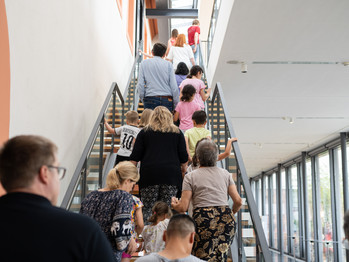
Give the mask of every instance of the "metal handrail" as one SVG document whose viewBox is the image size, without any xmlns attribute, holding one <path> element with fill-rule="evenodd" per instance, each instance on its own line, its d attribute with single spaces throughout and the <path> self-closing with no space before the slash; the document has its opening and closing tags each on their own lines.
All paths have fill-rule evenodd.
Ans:
<svg viewBox="0 0 349 262">
<path fill-rule="evenodd" d="M 244 188 L 244 191 L 249 208 L 249 210 L 254 227 L 256 235 L 258 239 L 265 261 L 272 261 L 271 253 L 268 246 L 262 225 L 260 217 L 258 213 L 258 209 L 253 196 L 252 191 L 244 164 L 241 152 L 239 146 L 237 142 L 233 142 L 232 146 L 234 151 L 235 157 L 237 164 L 239 172 L 240 170 L 239 177 Z M 222 106 L 225 117 L 227 128 L 230 133 L 231 137 L 236 137 L 231 120 L 229 116 L 227 105 L 225 100 L 223 91 L 220 83 L 218 82 L 215 87 L 212 97 L 211 102 L 213 107 L 215 99 L 219 98 Z"/>
<path fill-rule="evenodd" d="M 135 58 L 135 60 L 132 67 L 131 72 L 129 76 L 128 81 L 126 85 L 126 87 L 124 91 L 123 97 L 127 97 L 129 91 L 129 87 L 133 77 L 134 77 L 133 74 L 135 70 L 136 64 L 140 62 L 141 61 L 139 61 L 142 56 L 141 57 L 140 52 L 137 52 L 137 54 Z M 142 46 L 143 41 L 141 39 L 138 43 L 139 46 Z"/>
<path fill-rule="evenodd" d="M 128 81 L 124 91 L 124 95 L 122 95 L 118 85 L 114 82 L 111 87 L 108 93 L 104 103 L 98 116 L 86 145 L 71 180 L 62 202 L 61 205 L 62 208 L 68 208 L 71 203 L 81 175 L 81 171 L 83 170 L 86 160 L 92 149 L 94 141 L 95 141 L 98 133 L 98 130 L 101 129 L 101 143 L 99 155 L 99 185 L 102 186 L 102 175 L 103 169 L 102 165 L 103 151 L 104 115 L 108 107 L 110 101 L 113 95 L 113 116 L 112 123 L 113 129 L 115 126 L 115 96 L 117 95 L 121 103 L 122 109 L 122 115 L 124 115 L 125 99 L 128 95 L 129 87 L 132 80 L 137 63 L 139 63 L 140 55 L 138 52 L 134 61 Z M 111 152 L 113 152 L 114 144 L 114 134 L 112 137 L 112 144 Z M 143 41 L 139 41 L 139 45 L 142 45 Z M 124 119 L 122 117 L 122 125 Z"/>
<path fill-rule="evenodd" d="M 97 136 L 100 125 L 104 123 L 104 115 L 106 111 L 113 93 L 116 92 L 120 95 L 120 90 L 117 83 L 113 82 L 101 109 L 101 110 L 93 127 L 91 133 L 84 149 L 81 157 L 78 163 L 67 190 L 61 204 L 61 208 L 67 208 L 71 202 L 73 197 L 73 194 L 76 188 L 80 175 L 85 163 L 86 159 L 91 151 L 95 140 Z M 124 99 L 121 97 L 119 97 L 123 104 Z"/>
</svg>

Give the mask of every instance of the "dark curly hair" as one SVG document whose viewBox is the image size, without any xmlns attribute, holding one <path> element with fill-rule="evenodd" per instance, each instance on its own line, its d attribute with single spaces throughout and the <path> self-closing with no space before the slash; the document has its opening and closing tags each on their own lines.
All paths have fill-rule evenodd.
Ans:
<svg viewBox="0 0 349 262">
<path fill-rule="evenodd" d="M 175 74 L 180 75 L 188 75 L 189 71 L 188 67 L 187 66 L 184 62 L 180 62 L 179 64 L 178 62 L 177 68 L 175 72 Z"/>
<path fill-rule="evenodd" d="M 192 77 L 197 75 L 199 72 L 203 73 L 203 69 L 199 66 L 198 65 L 194 65 L 190 70 L 190 72 L 188 76 L 186 77 L 188 78 L 192 78 Z"/>
<path fill-rule="evenodd" d="M 182 92 L 181 101 L 188 102 L 189 102 L 191 98 L 195 95 L 196 91 L 195 87 L 192 85 L 188 84 L 183 87 Z"/>
</svg>

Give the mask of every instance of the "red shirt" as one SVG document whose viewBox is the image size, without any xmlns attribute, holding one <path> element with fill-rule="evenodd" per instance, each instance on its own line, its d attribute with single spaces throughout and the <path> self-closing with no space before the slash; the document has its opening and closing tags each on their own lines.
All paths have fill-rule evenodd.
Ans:
<svg viewBox="0 0 349 262">
<path fill-rule="evenodd" d="M 189 45 L 193 45 L 195 44 L 194 39 L 196 31 L 199 35 L 200 33 L 200 27 L 196 25 L 194 25 L 188 28 L 188 41 Z M 198 41 L 197 44 L 199 41 L 198 39 Z"/>
</svg>

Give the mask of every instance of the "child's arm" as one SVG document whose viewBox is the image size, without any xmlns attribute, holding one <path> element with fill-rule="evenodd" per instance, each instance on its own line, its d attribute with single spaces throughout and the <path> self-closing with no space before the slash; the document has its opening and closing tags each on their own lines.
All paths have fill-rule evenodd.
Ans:
<svg viewBox="0 0 349 262">
<path fill-rule="evenodd" d="M 143 52 L 142 50 L 139 50 L 140 53 L 145 56 L 149 58 L 153 58 L 154 56 Z"/>
<path fill-rule="evenodd" d="M 224 153 L 218 155 L 218 159 L 217 161 L 223 160 L 224 159 L 230 155 L 232 148 L 232 142 L 238 141 L 237 140 L 237 138 L 230 138 L 227 143 L 226 148 Z"/>
<path fill-rule="evenodd" d="M 115 134 L 115 129 L 112 128 L 108 123 L 106 119 L 104 119 L 104 122 L 107 129 L 109 133 L 116 135 Z"/>
<path fill-rule="evenodd" d="M 137 209 L 136 208 L 135 215 L 136 228 L 135 232 L 136 231 L 138 235 L 141 234 L 144 228 L 143 216 L 142 212 L 142 208 L 141 207 Z"/>
<path fill-rule="evenodd" d="M 173 121 L 175 122 L 178 121 L 179 117 L 179 112 L 175 111 L 175 113 L 173 117 Z"/>
<path fill-rule="evenodd" d="M 188 156 L 188 161 L 191 162 L 192 162 L 192 157 L 190 155 L 189 144 L 188 137 L 185 136 L 186 147 Z"/>
</svg>

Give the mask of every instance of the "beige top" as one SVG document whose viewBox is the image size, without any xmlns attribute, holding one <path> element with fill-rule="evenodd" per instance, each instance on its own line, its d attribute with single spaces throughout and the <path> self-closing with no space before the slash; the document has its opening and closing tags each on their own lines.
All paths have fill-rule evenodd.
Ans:
<svg viewBox="0 0 349 262">
<path fill-rule="evenodd" d="M 186 174 L 184 178 L 182 190 L 187 190 L 192 191 L 192 202 L 194 208 L 201 207 L 220 206 L 224 206 L 228 204 L 228 187 L 234 183 L 232 176 L 227 170 L 221 168 L 214 166 L 216 167 L 203 167 Z"/>
</svg>

